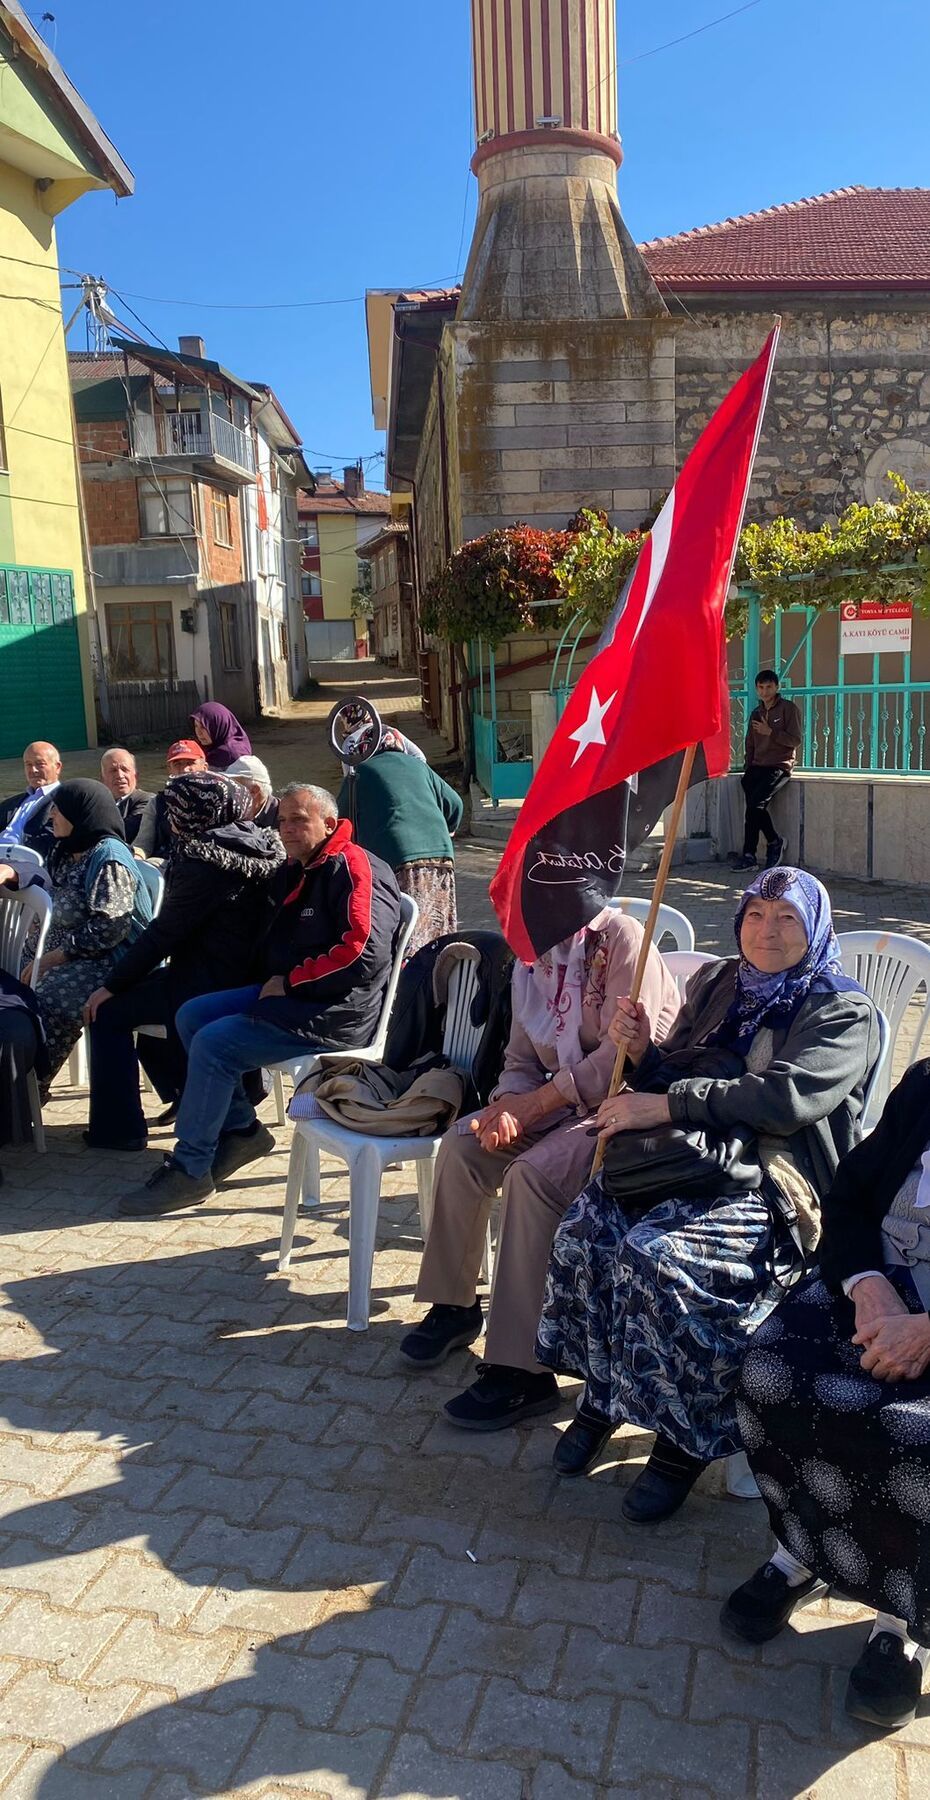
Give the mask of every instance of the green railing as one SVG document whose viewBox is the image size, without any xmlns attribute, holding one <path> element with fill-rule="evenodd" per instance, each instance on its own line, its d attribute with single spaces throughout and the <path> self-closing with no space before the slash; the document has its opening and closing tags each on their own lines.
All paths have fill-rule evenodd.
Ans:
<svg viewBox="0 0 930 1800">
<path fill-rule="evenodd" d="M 498 713 L 495 650 L 479 640 L 469 645 L 469 667 L 476 684 L 472 692 L 472 707 L 477 781 L 495 806 L 502 800 L 522 800 L 527 794 L 533 776 L 531 723 L 529 719 Z"/>
</svg>

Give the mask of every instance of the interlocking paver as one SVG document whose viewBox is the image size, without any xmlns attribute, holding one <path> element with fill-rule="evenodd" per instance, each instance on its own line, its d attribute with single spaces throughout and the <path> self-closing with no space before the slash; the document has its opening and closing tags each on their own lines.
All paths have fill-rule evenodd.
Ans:
<svg viewBox="0 0 930 1800">
<path fill-rule="evenodd" d="M 463 1609 L 458 1609 L 446 1622 L 429 1664 L 430 1674 L 453 1674 L 459 1669 L 469 1669 L 479 1673 L 508 1675 L 529 1691 L 544 1691 L 551 1685 L 557 1660 L 565 1638 L 564 1628 L 560 1624 L 547 1622 L 532 1626 L 519 1626 L 487 1621 Z"/>
<path fill-rule="evenodd" d="M 606 1635 L 625 1642 L 636 1591 L 635 1583 L 625 1579 L 603 1582 L 589 1582 L 554 1576 L 534 1569 L 520 1590 L 515 1609 L 516 1619 L 529 1623 L 544 1619 L 558 1619 L 570 1624 L 584 1619 Z"/>
<path fill-rule="evenodd" d="M 517 1583 L 517 1566 L 511 1562 L 500 1561 L 481 1566 L 474 1564 L 464 1556 L 456 1561 L 431 1548 L 416 1550 L 397 1592 L 398 1606 L 414 1605 L 423 1599 L 433 1599 L 462 1604 L 493 1617 L 503 1617 L 509 1606 Z"/>
<path fill-rule="evenodd" d="M 588 1480 L 559 1482 L 550 1457 L 579 1385 L 566 1382 L 561 1412 L 533 1427 L 474 1440 L 448 1426 L 441 1405 L 472 1378 L 476 1358 L 464 1352 L 427 1376 L 405 1369 L 397 1345 L 413 1317 L 420 1240 L 412 1169 L 385 1177 L 370 1331 L 346 1333 L 347 1185 L 343 1167 L 324 1158 L 322 1206 L 302 1216 L 292 1271 L 274 1270 L 289 1133 L 272 1156 L 195 1213 L 147 1222 L 115 1219 L 114 1199 L 172 1140 L 157 1130 L 149 1158 L 94 1158 L 80 1141 L 88 1101 L 61 1077 L 46 1113 L 48 1155 L 5 1149 L 0 1395 L 0 1788 L 5 1800 L 290 1800 L 297 1795 L 378 1800 L 705 1800 L 719 1792 L 731 1800 L 916 1800 L 930 1789 L 930 1698 L 914 1725 L 887 1742 L 860 1730 L 841 1710 L 846 1674 L 868 1629 L 864 1612 L 833 1602 L 804 1610 L 772 1644 L 753 1651 L 720 1638 L 719 1602 L 769 1546 L 765 1510 L 722 1499 L 720 1470 L 711 1471 L 678 1517 L 649 1532 L 621 1520 L 621 1494 L 650 1449 L 648 1433 L 617 1431 Z M 694 919 L 701 948 L 729 950 L 738 878 L 712 867 L 673 875 L 668 897 Z M 835 888 L 843 927 L 886 922 L 930 939 L 928 895 L 847 884 Z M 463 923 L 491 923 L 486 886 L 498 854 L 463 843 L 457 869 Z"/>
<path fill-rule="evenodd" d="M 377 1790 L 378 1800 L 434 1800 L 434 1796 L 453 1797 L 457 1800 L 524 1800 L 525 1789 L 520 1770 L 501 1761 L 491 1761 L 483 1758 L 453 1757 L 437 1753 L 423 1736 L 410 1735 L 402 1737 L 396 1748 L 383 1781 Z"/>
<path fill-rule="evenodd" d="M 713 1793 L 731 1797 L 749 1792 L 750 1727 L 747 1723 L 726 1720 L 708 1725 L 679 1721 L 670 1729 L 669 1722 L 640 1701 L 632 1700 L 623 1703 L 617 1728 L 610 1771 L 612 1779 L 634 1785 L 644 1778 L 663 1777 L 686 1785 L 690 1783 L 704 1785 Z"/>
<path fill-rule="evenodd" d="M 100 1688 L 60 1681 L 44 1668 L 32 1668 L 0 1693 L 0 1734 L 23 1733 L 36 1740 L 69 1748 L 75 1760 L 91 1761 L 86 1751 L 88 1733 L 103 1733 L 121 1723 L 144 1691 L 138 1684 L 124 1681 Z"/>
<path fill-rule="evenodd" d="M 684 1646 L 668 1646 L 652 1650 L 607 1640 L 598 1632 L 583 1626 L 573 1628 L 569 1634 L 556 1687 L 559 1695 L 570 1699 L 597 1692 L 645 1699 L 658 1712 L 677 1718 L 683 1715 L 691 1652 Z"/>
<path fill-rule="evenodd" d="M 114 1610 L 89 1618 L 83 1614 L 46 1606 L 37 1595 L 23 1595 L 3 1616 L 0 1626 L 0 1645 L 3 1659 L 29 1660 L 47 1664 L 59 1680 L 76 1681 L 84 1677 L 89 1667 L 126 1626 L 126 1614 Z M 108 1678 L 111 1682 L 131 1677 L 131 1670 L 118 1668 Z M 9 1673 L 4 1661 L 4 1674 Z"/>
<path fill-rule="evenodd" d="M 324 1794 L 327 1800 L 368 1800 L 376 1772 L 383 1762 L 391 1743 L 391 1733 L 376 1729 L 350 1735 L 308 1730 L 285 1712 L 266 1718 L 237 1777 L 242 1783 L 273 1775 L 301 1790 Z"/>
<path fill-rule="evenodd" d="M 457 1673 L 435 1678 L 429 1677 L 419 1683 L 407 1721 L 409 1729 L 424 1733 L 435 1747 L 455 1750 L 465 1741 L 471 1717 L 475 1711 L 482 1686 L 482 1678 L 472 1673 Z"/>
<path fill-rule="evenodd" d="M 130 1618 L 120 1636 L 96 1665 L 89 1679 L 93 1685 L 107 1685 L 119 1679 L 134 1680 L 147 1685 L 171 1688 L 180 1697 L 194 1693 L 224 1677 L 237 1652 L 239 1639 L 232 1633 L 217 1633 L 210 1637 L 163 1629 L 148 1618 Z"/>
<path fill-rule="evenodd" d="M 574 1774 L 595 1776 L 600 1769 L 613 1706 L 608 1698 L 597 1696 L 567 1702 L 540 1695 L 528 1695 L 511 1681 L 493 1678 L 490 1682 L 469 1741 L 469 1748 L 484 1754 L 515 1753 L 525 1764 L 543 1753 L 563 1761 Z"/>
</svg>

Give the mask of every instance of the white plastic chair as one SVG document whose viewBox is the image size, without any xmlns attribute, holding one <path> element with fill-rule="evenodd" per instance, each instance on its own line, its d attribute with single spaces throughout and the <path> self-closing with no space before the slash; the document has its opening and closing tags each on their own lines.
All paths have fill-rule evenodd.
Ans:
<svg viewBox="0 0 930 1800">
<path fill-rule="evenodd" d="M 288 1268 L 303 1183 L 308 1180 L 308 1201 L 315 1203 L 319 1197 L 321 1149 L 343 1160 L 349 1171 L 349 1278 L 347 1312 L 347 1328 L 359 1332 L 368 1329 L 373 1261 L 382 1178 L 389 1163 L 415 1161 L 422 1234 L 426 1235 L 431 1217 L 433 1172 L 442 1137 L 379 1137 L 352 1131 L 329 1118 L 311 1097 L 307 1097 L 307 1116 L 291 1113 L 295 1126 L 291 1150 L 278 1268 L 282 1271 Z M 463 946 L 448 982 L 443 1051 L 453 1069 L 468 1076 L 483 1029 L 471 1019 L 481 955 L 471 946 Z"/>
<path fill-rule="evenodd" d="M 880 1115 L 893 1080 L 895 1053 L 901 1031 L 915 995 L 922 986 L 926 995 L 907 1063 L 908 1068 L 917 1060 L 930 1014 L 930 946 L 903 934 L 864 930 L 840 934 L 838 939 L 845 973 L 859 982 L 885 1016 L 889 1030 L 889 1044 L 881 1081 L 872 1094 L 865 1129 L 871 1129 Z"/>
<path fill-rule="evenodd" d="M 165 881 L 160 871 L 153 864 L 136 860 L 134 870 L 151 896 L 153 918 L 157 917 L 164 899 Z M 85 1028 L 71 1053 L 69 1059 L 69 1082 L 72 1087 L 86 1088 L 89 1084 L 89 1062 L 87 1032 Z M 166 1028 L 161 1025 L 139 1027 L 137 1033 L 163 1038 L 167 1036 Z M 142 1071 L 143 1084 L 147 1089 L 150 1085 Z"/>
<path fill-rule="evenodd" d="M 401 930 L 395 950 L 391 974 L 385 994 L 377 1029 L 371 1044 L 366 1047 L 339 1051 L 328 1050 L 268 1066 L 273 1078 L 273 1088 L 276 1104 L 276 1124 L 285 1125 L 287 1115 L 284 1096 L 283 1075 L 288 1072 L 295 1087 L 317 1068 L 322 1058 L 329 1064 L 346 1060 L 379 1062 L 383 1060 L 391 1014 L 403 963 L 419 915 L 417 905 L 409 896 L 400 895 Z"/>
<path fill-rule="evenodd" d="M 48 895 L 37 886 L 18 891 L 3 891 L 0 895 L 0 969 L 19 980 L 26 941 L 31 931 L 36 928 L 30 984 L 33 990 L 38 986 L 39 966 L 51 918 L 52 907 Z M 44 1154 L 46 1149 L 38 1082 L 34 1070 L 30 1070 L 26 1078 L 32 1125 L 34 1146 L 38 1153 Z"/>
<path fill-rule="evenodd" d="M 864 1090 L 862 1121 L 864 1135 L 873 1129 L 884 1103 L 881 1097 L 884 1075 L 892 1042 L 892 1034 L 888 1019 L 881 1009 L 877 1009 L 879 1036 L 879 1050 Z M 726 1490 L 731 1497 L 742 1499 L 758 1499 L 761 1495 L 745 1455 L 742 1451 L 726 1458 Z M 871 934 L 850 934 L 852 936 L 871 936 Z"/>
<path fill-rule="evenodd" d="M 682 1000 L 684 1000 L 688 981 L 699 969 L 708 964 L 717 962 L 722 959 L 713 953 L 698 952 L 692 949 L 684 951 L 661 952 L 663 960 L 675 978 Z"/>
<path fill-rule="evenodd" d="M 681 911 L 662 902 L 658 912 L 655 941 L 658 946 L 665 933 L 673 938 L 676 952 L 693 952 L 695 947 L 695 931 L 690 921 Z M 650 900 L 631 897 L 619 897 L 607 903 L 611 906 L 621 911 L 645 925 L 650 908 Z"/>
</svg>

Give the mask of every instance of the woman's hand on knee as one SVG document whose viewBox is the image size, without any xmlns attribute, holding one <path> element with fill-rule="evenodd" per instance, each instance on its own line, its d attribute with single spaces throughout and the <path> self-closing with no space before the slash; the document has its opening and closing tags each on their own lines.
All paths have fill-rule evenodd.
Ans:
<svg viewBox="0 0 930 1800">
<path fill-rule="evenodd" d="M 907 1307 L 892 1284 L 883 1274 L 875 1273 L 857 1281 L 850 1296 L 854 1305 L 856 1338 L 852 1341 L 867 1345 L 883 1321 L 892 1316 L 909 1316 Z"/>
<path fill-rule="evenodd" d="M 100 987 L 91 994 L 84 1006 L 82 1016 L 85 1024 L 91 1024 L 96 1020 L 100 1007 L 113 997 L 112 991 L 104 987 Z"/>
<path fill-rule="evenodd" d="M 625 1050 L 627 1060 L 634 1066 L 638 1065 L 648 1049 L 651 1039 L 651 1031 L 649 1019 L 643 1004 L 624 997 L 618 1000 L 616 1010 L 608 1030 L 608 1035 L 615 1046 Z"/>
<path fill-rule="evenodd" d="M 906 1314 L 902 1317 L 898 1315 L 886 1317 L 871 1334 L 871 1340 L 859 1361 L 863 1370 L 879 1380 L 894 1381 L 919 1379 L 930 1365 L 930 1318 L 925 1314 Z M 865 1341 L 857 1332 L 852 1341 L 855 1345 Z"/>
</svg>

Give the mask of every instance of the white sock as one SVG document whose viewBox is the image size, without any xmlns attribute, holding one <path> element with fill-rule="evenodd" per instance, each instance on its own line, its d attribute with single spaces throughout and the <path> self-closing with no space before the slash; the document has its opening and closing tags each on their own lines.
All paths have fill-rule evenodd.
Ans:
<svg viewBox="0 0 930 1800">
<path fill-rule="evenodd" d="M 768 1561 L 787 1577 L 789 1587 L 798 1586 L 812 1577 L 812 1571 L 806 1567 L 784 1546 L 776 1540 L 776 1549 Z"/>
<path fill-rule="evenodd" d="M 902 1641 L 905 1652 L 908 1657 L 919 1661 L 924 1670 L 930 1662 L 930 1650 L 918 1644 L 908 1633 L 906 1621 L 890 1614 L 878 1612 L 868 1642 L 872 1642 L 880 1633 L 888 1633 L 899 1637 Z"/>
</svg>

